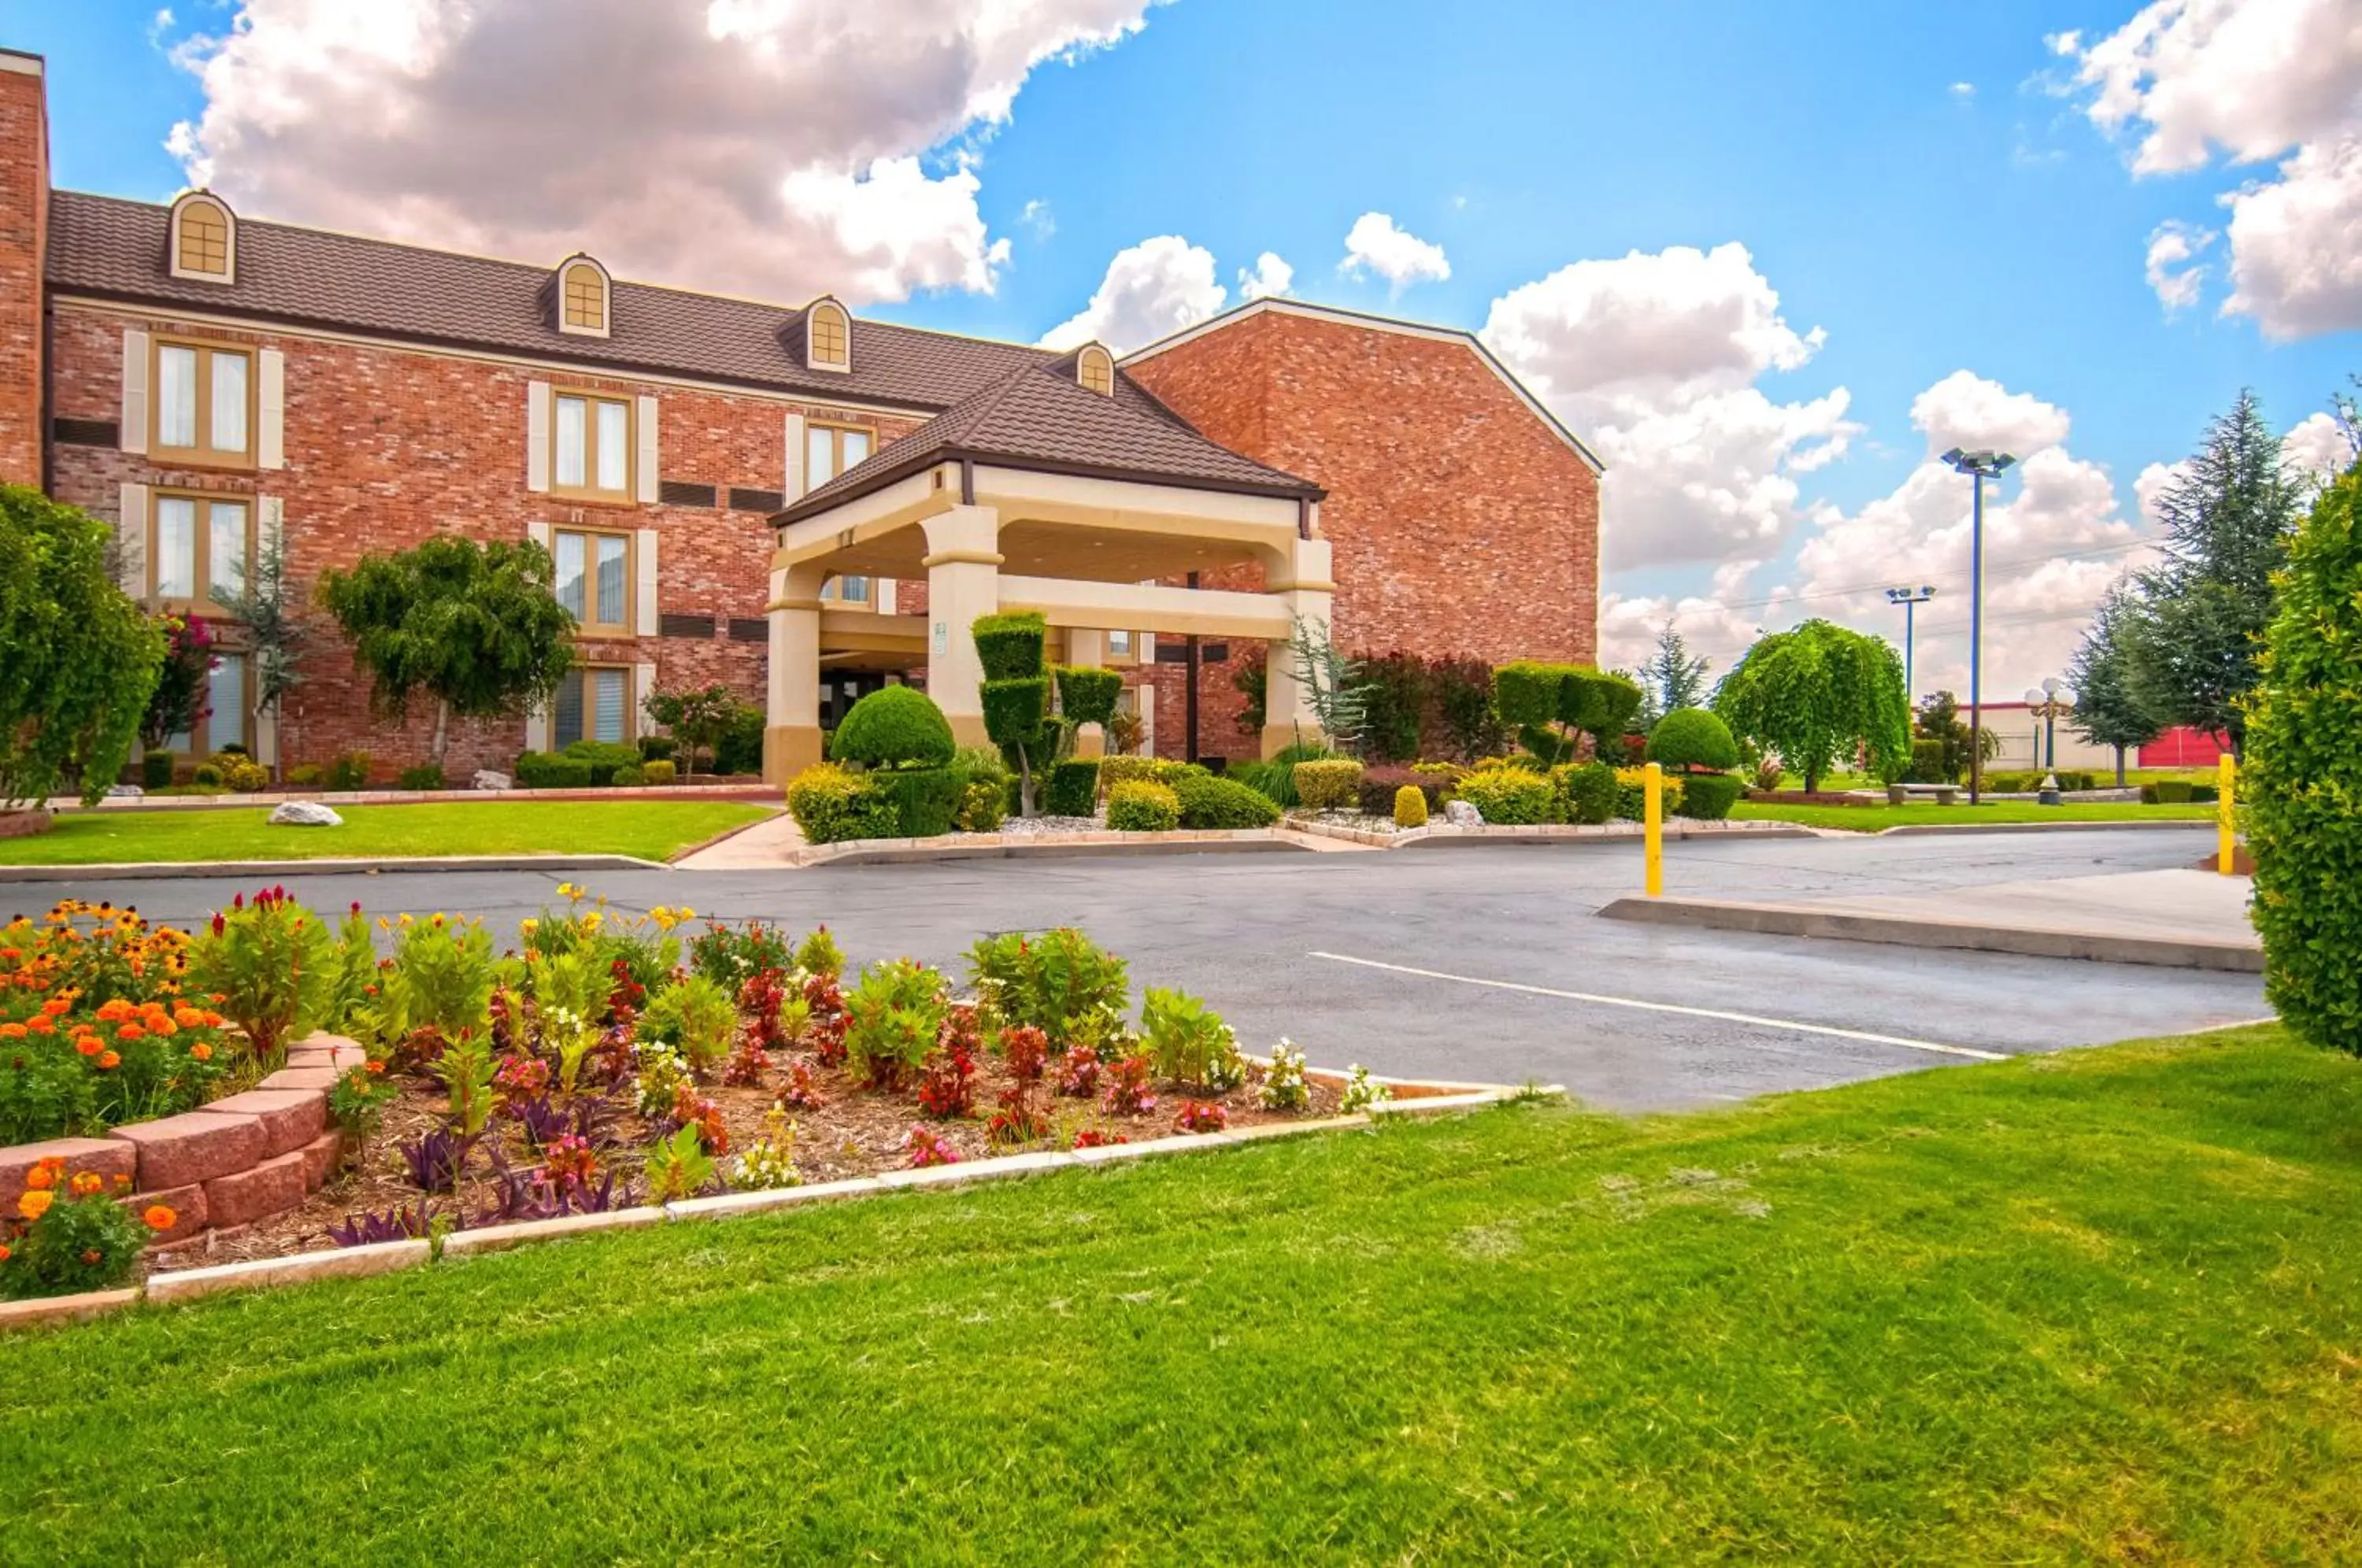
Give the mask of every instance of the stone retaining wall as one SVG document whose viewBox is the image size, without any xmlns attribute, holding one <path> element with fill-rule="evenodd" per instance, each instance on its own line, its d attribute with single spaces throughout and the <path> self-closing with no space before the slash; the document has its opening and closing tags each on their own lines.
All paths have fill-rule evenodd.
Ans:
<svg viewBox="0 0 2362 1568">
<path fill-rule="evenodd" d="M 173 1209 L 178 1221 L 150 1244 L 166 1247 L 209 1231 L 235 1230 L 298 1206 L 333 1175 L 342 1152 L 342 1135 L 327 1114 L 327 1093 L 340 1072 L 363 1061 L 359 1046 L 341 1037 L 316 1032 L 289 1051 L 288 1065 L 253 1088 L 178 1115 L 116 1127 L 102 1137 L 61 1139 L 0 1148 L 0 1209 L 14 1209 L 33 1167 L 46 1157 L 61 1158 L 71 1172 L 130 1177 L 134 1194 L 125 1201 L 138 1211 L 160 1203 Z"/>
</svg>

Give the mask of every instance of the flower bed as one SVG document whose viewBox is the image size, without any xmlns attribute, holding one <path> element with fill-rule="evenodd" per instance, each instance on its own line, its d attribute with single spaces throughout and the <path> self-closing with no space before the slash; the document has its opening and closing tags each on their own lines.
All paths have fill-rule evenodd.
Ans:
<svg viewBox="0 0 2362 1568">
<path fill-rule="evenodd" d="M 1365 1077 L 1314 1075 L 1286 1041 L 1253 1061 L 1198 998 L 1149 988 L 1134 1026 L 1125 964 L 1071 930 L 987 939 L 969 953 L 963 982 L 906 958 L 850 968 L 823 927 L 797 942 L 761 922 L 686 931 L 686 909 L 625 917 L 564 884 L 567 905 L 524 922 L 522 951 L 498 955 L 480 924 L 440 916 L 370 927 L 356 908 L 337 932 L 275 889 L 226 911 L 192 937 L 111 917 L 176 973 L 203 977 L 223 1014 L 172 1028 L 216 1040 L 234 1070 L 204 1084 L 239 1091 L 94 1137 L 0 1152 L 0 1173 L 37 1170 L 156 1231 L 161 1269 L 272 1256 L 747 1190 L 1319 1118 L 1381 1104 L 1388 1092 Z M 105 1270 L 33 1275 L 0 1258 L 0 1288 L 16 1295 L 103 1287 L 128 1272 L 107 1253 Z M 38 1198 L 14 1220 L 15 1242 L 43 1242 L 55 1199 Z M 49 1017 L 80 1021 L 78 994 Z M 326 1022 L 350 1040 L 304 1032 Z"/>
</svg>

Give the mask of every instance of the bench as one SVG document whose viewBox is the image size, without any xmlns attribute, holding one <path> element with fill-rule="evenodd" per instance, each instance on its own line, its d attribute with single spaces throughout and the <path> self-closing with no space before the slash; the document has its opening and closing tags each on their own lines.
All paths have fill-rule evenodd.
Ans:
<svg viewBox="0 0 2362 1568">
<path fill-rule="evenodd" d="M 1887 786 L 1887 801 L 1893 805 L 1904 805 L 1912 795 L 1933 795 L 1937 805 L 1948 806 L 1955 804 L 1959 795 L 1959 787 L 1951 784 L 1892 783 Z"/>
</svg>

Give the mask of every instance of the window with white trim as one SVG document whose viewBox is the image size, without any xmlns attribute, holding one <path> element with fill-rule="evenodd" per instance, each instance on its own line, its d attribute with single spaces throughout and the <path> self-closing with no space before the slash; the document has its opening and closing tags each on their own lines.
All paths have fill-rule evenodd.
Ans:
<svg viewBox="0 0 2362 1568">
<path fill-rule="evenodd" d="M 632 537 L 626 534 L 569 529 L 554 530 L 550 542 L 556 564 L 556 596 L 584 631 L 622 636 L 632 635 L 634 621 L 631 599 L 633 577 Z"/>
<path fill-rule="evenodd" d="M 555 397 L 551 480 L 554 492 L 592 501 L 627 502 L 633 497 L 633 402 L 628 398 L 563 391 Z"/>
<path fill-rule="evenodd" d="M 860 574 L 832 577 L 823 585 L 821 595 L 823 601 L 866 606 L 874 602 L 874 584 L 871 578 Z"/>
<path fill-rule="evenodd" d="M 253 467 L 254 382 L 252 354 L 247 349 L 203 342 L 158 339 L 153 347 L 150 455 L 157 462 L 197 466 Z"/>
<path fill-rule="evenodd" d="M 866 459 L 874 449 L 873 433 L 866 428 L 811 423 L 806 425 L 806 491 L 825 483 Z"/>
<path fill-rule="evenodd" d="M 629 667 L 593 665 L 574 668 L 562 679 L 555 695 L 551 711 L 553 748 L 559 750 L 579 740 L 622 744 L 635 738 L 632 690 L 633 672 Z"/>
<path fill-rule="evenodd" d="M 149 595 L 170 606 L 223 614 L 226 595 L 234 598 L 244 591 L 253 547 L 252 507 L 247 498 L 194 492 L 162 491 L 153 498 L 148 553 Z"/>
</svg>

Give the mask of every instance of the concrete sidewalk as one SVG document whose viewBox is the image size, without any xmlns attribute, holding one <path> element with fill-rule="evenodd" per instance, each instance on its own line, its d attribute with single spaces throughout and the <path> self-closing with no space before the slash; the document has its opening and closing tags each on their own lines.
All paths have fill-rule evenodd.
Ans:
<svg viewBox="0 0 2362 1568">
<path fill-rule="evenodd" d="M 2006 882 L 1928 893 L 1831 898 L 1780 902 L 1673 898 L 1617 900 L 1600 910 L 1605 918 L 1658 924 L 2247 973 L 2263 970 L 2262 946 L 2247 917 L 2250 880 L 2188 868 Z"/>
</svg>

